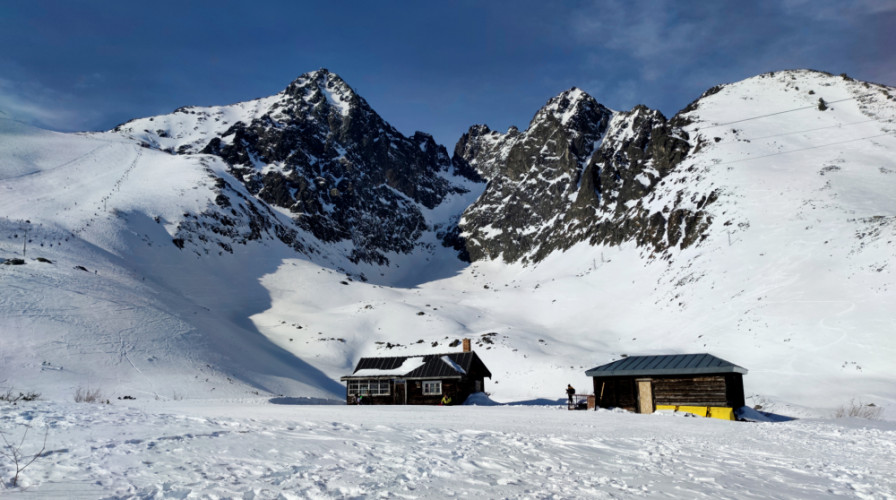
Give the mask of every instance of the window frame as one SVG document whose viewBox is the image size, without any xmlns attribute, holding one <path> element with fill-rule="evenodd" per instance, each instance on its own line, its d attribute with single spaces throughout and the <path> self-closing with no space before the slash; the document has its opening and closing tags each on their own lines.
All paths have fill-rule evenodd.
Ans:
<svg viewBox="0 0 896 500">
<path fill-rule="evenodd" d="M 392 393 L 390 380 L 386 379 L 354 379 L 347 382 L 347 391 L 349 395 L 354 395 L 366 397 L 377 396 L 388 396 Z"/>
<path fill-rule="evenodd" d="M 422 394 L 425 396 L 438 396 L 443 394 L 443 385 L 442 380 L 423 380 L 422 383 Z"/>
</svg>

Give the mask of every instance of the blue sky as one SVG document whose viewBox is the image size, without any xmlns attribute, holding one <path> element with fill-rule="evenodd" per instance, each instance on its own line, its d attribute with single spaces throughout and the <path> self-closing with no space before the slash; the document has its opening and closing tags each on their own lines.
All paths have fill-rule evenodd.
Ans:
<svg viewBox="0 0 896 500">
<path fill-rule="evenodd" d="M 781 69 L 810 68 L 896 86 L 896 3 L 892 0 L 665 1 L 627 0 L 547 2 L 542 0 L 429 2 L 367 1 L 266 2 L 218 1 L 34 1 L 0 0 L 0 111 L 16 119 L 61 131 L 102 130 L 133 118 L 171 112 L 179 106 L 227 104 L 278 93 L 300 74 L 323 67 L 342 76 L 377 112 L 406 135 L 422 129 L 450 149 L 471 124 L 484 123 L 501 132 L 513 125 L 523 128 L 547 99 L 575 85 L 611 109 L 627 110 L 641 103 L 671 116 L 711 86 Z"/>
</svg>

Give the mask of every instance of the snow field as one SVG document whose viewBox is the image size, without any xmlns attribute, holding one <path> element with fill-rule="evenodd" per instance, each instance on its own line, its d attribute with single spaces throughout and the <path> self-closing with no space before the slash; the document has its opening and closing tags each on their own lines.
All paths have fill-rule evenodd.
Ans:
<svg viewBox="0 0 896 500">
<path fill-rule="evenodd" d="M 855 498 L 896 498 L 896 427 L 890 422 L 855 420 L 811 420 L 776 423 L 740 423 L 662 413 L 643 415 L 606 411 L 592 412 L 533 406 L 427 407 L 285 406 L 256 401 L 157 402 L 136 400 L 129 406 L 42 402 L 0 406 L 0 431 L 13 438 L 31 426 L 23 451 L 39 445 L 45 429 L 48 453 L 21 474 L 20 487 L 3 490 L 12 498 L 631 498 L 817 498 L 829 496 Z M 0 467 L 6 482 L 14 471 L 6 461 Z"/>
</svg>

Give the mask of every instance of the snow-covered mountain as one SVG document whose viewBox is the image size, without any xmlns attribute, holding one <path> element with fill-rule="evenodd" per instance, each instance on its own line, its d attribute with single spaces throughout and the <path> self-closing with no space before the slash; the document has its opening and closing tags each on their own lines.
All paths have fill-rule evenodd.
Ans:
<svg viewBox="0 0 896 500">
<path fill-rule="evenodd" d="M 674 202 L 662 212 L 645 209 L 642 202 L 648 197 L 655 197 L 654 187 L 689 153 L 688 133 L 656 111 L 640 106 L 627 113 L 613 113 L 581 90 L 574 88 L 552 99 L 538 112 L 524 133 L 512 128 L 506 135 L 490 131 L 485 125 L 474 126 L 462 137 L 455 151 L 455 163 L 472 166 L 489 181 L 487 189 L 465 213 L 459 227 L 461 245 L 474 260 L 502 258 L 507 261 L 540 261 L 554 251 L 567 249 L 579 242 L 618 244 L 633 240 L 660 250 L 679 243 L 684 247 L 694 242 L 706 225 L 702 209 L 706 200 L 694 209 L 678 207 Z"/>
<path fill-rule="evenodd" d="M 362 356 L 451 350 L 455 340 L 469 336 L 494 377 L 485 387 L 497 401 L 560 397 L 567 382 L 587 389 L 584 370 L 626 354 L 707 351 L 751 369 L 744 382 L 751 402 L 775 400 L 825 409 L 855 399 L 896 406 L 893 240 L 896 235 L 896 103 L 893 88 L 813 71 L 775 72 L 711 89 L 670 120 L 642 106 L 627 112 L 613 112 L 577 88 L 562 93 L 537 112 L 526 130 L 497 133 L 482 125 L 472 127 L 457 144 L 452 158 L 425 133 L 406 137 L 387 124 L 339 77 L 322 69 L 299 78 L 275 96 L 229 106 L 179 109 L 172 114 L 134 120 L 105 133 L 57 134 L 0 119 L 0 257 L 11 263 L 0 267 L 0 385 L 68 398 L 77 387 L 99 387 L 112 397 L 234 397 L 254 393 L 339 399 L 343 392 L 337 380 Z"/>
<path fill-rule="evenodd" d="M 271 226 L 279 239 L 303 253 L 309 250 L 296 233 L 303 228 L 323 243 L 350 242 L 345 251 L 350 261 L 387 265 L 389 252 L 409 253 L 421 245 L 422 234 L 435 228 L 425 215 L 451 196 L 469 193 L 467 177 L 476 177 L 472 171 L 454 169 L 445 148 L 436 144 L 430 135 L 420 132 L 406 138 L 382 118 L 338 76 L 323 69 L 301 76 L 277 95 L 229 106 L 204 108 L 184 107 L 169 115 L 138 119 L 116 127 L 115 131 L 148 147 L 182 155 L 210 154 L 227 161 L 228 173 L 240 181 L 252 196 L 291 217 L 294 227 L 280 225 L 261 210 L 251 213 L 249 240 L 259 237 L 262 231 Z M 225 236 L 240 223 L 231 223 L 228 213 L 235 202 L 232 187 L 224 180 L 219 187 L 222 193 L 216 200 L 219 208 L 206 225 Z M 183 240 L 190 241 L 195 232 L 185 228 Z M 226 249 L 231 243 L 219 242 Z"/>
</svg>

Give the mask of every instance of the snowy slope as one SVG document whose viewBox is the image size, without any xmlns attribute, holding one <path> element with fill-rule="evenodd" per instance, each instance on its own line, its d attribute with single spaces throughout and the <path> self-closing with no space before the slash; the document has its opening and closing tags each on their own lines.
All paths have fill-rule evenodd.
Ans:
<svg viewBox="0 0 896 500">
<path fill-rule="evenodd" d="M 764 75 L 728 86 L 701 100 L 696 110 L 684 115 L 694 120 L 689 129 L 694 139 L 706 146 L 690 163 L 696 171 L 697 191 L 717 190 L 720 199 L 709 207 L 717 226 L 699 250 L 685 254 L 688 264 L 667 276 L 667 284 L 682 284 L 664 305 L 670 310 L 694 311 L 694 322 L 702 331 L 717 330 L 708 343 L 710 350 L 720 343 L 754 369 L 751 378 L 778 385 L 784 398 L 813 392 L 818 405 L 827 397 L 838 399 L 851 395 L 892 401 L 892 360 L 896 350 L 892 337 L 896 296 L 893 288 L 896 226 L 896 179 L 893 89 L 814 72 L 802 71 Z M 828 102 L 826 111 L 819 110 L 819 98 Z"/>
<path fill-rule="evenodd" d="M 651 209 L 700 203 L 701 195 L 715 192 L 718 198 L 706 207 L 713 220 L 700 244 L 659 253 L 629 241 L 617 246 L 580 244 L 530 265 L 485 261 L 464 265 L 429 232 L 416 252 L 388 254 L 389 267 L 345 260 L 347 242 L 323 243 L 301 233 L 302 242 L 316 251 L 310 257 L 273 238 L 248 241 L 229 252 L 199 253 L 171 245 L 180 223 L 214 204 L 216 178 L 227 179 L 244 195 L 220 158 L 200 154 L 170 155 L 118 134 L 65 135 L 45 132 L 4 121 L 0 133 L 0 258 L 21 257 L 24 231 L 29 231 L 25 266 L 0 266 L 1 386 L 36 390 L 67 400 L 78 386 L 100 387 L 112 398 L 129 394 L 166 399 L 240 397 L 253 393 L 335 399 L 342 396 L 337 377 L 349 373 L 360 356 L 451 351 L 453 342 L 467 336 L 494 376 L 485 387 L 498 402 L 561 398 L 567 382 L 584 392 L 590 389 L 584 370 L 628 354 L 706 351 L 750 369 L 744 383 L 750 403 L 775 404 L 801 414 L 824 414 L 854 398 L 882 405 L 892 417 L 896 400 L 892 304 L 896 303 L 893 273 L 896 176 L 893 89 L 813 72 L 782 72 L 716 88 L 684 113 L 693 152 L 656 186 Z M 478 193 L 471 182 L 469 193 L 450 195 L 436 208 L 424 211 L 428 226 L 443 224 Z M 819 96 L 829 104 L 819 111 Z"/>
<path fill-rule="evenodd" d="M 171 242 L 178 221 L 211 205 L 213 179 L 207 171 L 224 168 L 213 159 L 176 157 L 139 147 L 131 141 L 44 132 L 3 120 L 1 149 L 5 164 L 0 186 L 1 253 L 6 258 L 26 256 L 26 265 L 3 265 L 0 325 L 3 340 L 1 381 L 5 387 L 38 387 L 49 396 L 68 398 L 79 387 L 101 388 L 110 397 L 136 395 L 171 398 L 224 393 L 246 394 L 250 391 L 296 392 L 315 397 L 332 397 L 339 387 L 324 375 L 267 342 L 246 320 L 246 310 L 264 310 L 265 302 L 251 276 L 264 270 L 269 258 L 264 246 L 237 251 L 213 262 L 177 249 Z"/>
</svg>

